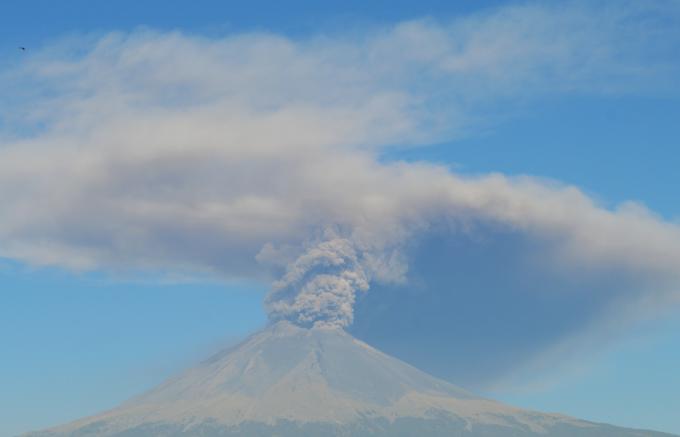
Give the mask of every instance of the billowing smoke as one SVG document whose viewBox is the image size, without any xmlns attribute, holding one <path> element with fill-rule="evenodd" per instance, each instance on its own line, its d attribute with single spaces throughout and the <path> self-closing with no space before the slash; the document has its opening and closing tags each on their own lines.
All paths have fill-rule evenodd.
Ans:
<svg viewBox="0 0 680 437">
<path fill-rule="evenodd" d="M 421 19 L 363 33 L 294 39 L 268 34 L 248 34 L 215 38 L 148 32 L 109 35 L 81 48 L 64 43 L 37 54 L 13 70 L 2 72 L 3 86 L 0 95 L 0 256 L 34 265 L 114 272 L 168 272 L 273 283 L 266 307 L 272 320 L 289 320 L 304 326 L 347 327 L 389 349 L 389 337 L 416 346 L 474 329 L 469 337 L 507 340 L 487 349 L 502 354 L 484 361 L 512 364 L 512 353 L 535 359 L 593 333 L 616 331 L 632 321 L 656 314 L 679 300 L 680 227 L 631 202 L 612 209 L 605 208 L 576 188 L 536 179 L 492 174 L 466 178 L 440 165 L 385 161 L 385 149 L 450 141 L 493 123 L 485 111 L 493 106 L 496 116 L 509 100 L 527 101 L 556 93 L 640 93 L 664 91 L 669 77 L 678 78 L 677 49 L 680 33 L 666 17 L 680 12 L 673 2 L 654 2 L 649 11 L 636 2 L 605 10 L 588 4 L 511 6 L 443 23 Z M 420 352 L 448 349 L 444 341 Z M 653 26 L 653 33 L 630 23 Z"/>
<path fill-rule="evenodd" d="M 334 327 L 345 328 L 352 324 L 354 317 L 354 307 L 357 297 L 369 290 L 371 282 L 377 282 L 385 284 L 399 284 L 404 283 L 408 267 L 399 247 L 393 245 L 403 239 L 395 235 L 391 235 L 392 246 L 369 244 L 356 233 L 347 232 L 346 236 L 336 229 L 326 227 L 318 238 L 304 244 L 300 255 L 284 263 L 285 272 L 279 280 L 274 281 L 271 292 L 266 299 L 265 306 L 271 321 L 286 320 L 305 327 Z"/>
<path fill-rule="evenodd" d="M 308 249 L 289 266 L 284 277 L 274 283 L 272 292 L 267 299 L 266 305 L 272 320 L 285 319 L 306 326 L 332 326 L 345 327 L 353 322 L 353 309 L 357 293 L 368 291 L 370 279 L 361 264 L 356 251 L 349 240 L 338 238 L 323 242 Z"/>
</svg>

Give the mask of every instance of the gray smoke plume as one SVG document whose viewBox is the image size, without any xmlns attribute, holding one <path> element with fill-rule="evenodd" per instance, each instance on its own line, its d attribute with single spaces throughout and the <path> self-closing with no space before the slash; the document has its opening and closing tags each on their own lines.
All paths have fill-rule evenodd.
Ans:
<svg viewBox="0 0 680 437">
<path fill-rule="evenodd" d="M 312 246 L 294 261 L 288 268 L 283 278 L 275 283 L 266 303 L 270 318 L 274 320 L 285 319 L 304 326 L 329 326 L 344 327 L 352 323 L 355 299 L 358 292 L 366 292 L 369 288 L 369 277 L 361 263 L 354 247 L 348 239 L 337 238 Z"/>
</svg>

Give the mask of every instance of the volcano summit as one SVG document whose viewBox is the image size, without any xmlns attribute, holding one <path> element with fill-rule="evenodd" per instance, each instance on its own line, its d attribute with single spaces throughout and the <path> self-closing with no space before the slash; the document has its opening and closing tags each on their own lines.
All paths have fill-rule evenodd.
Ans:
<svg viewBox="0 0 680 437">
<path fill-rule="evenodd" d="M 448 383 L 428 375 L 405 363 L 384 354 L 335 327 L 301 328 L 289 322 L 281 321 L 256 334 L 237 346 L 214 356 L 200 365 L 113 410 L 46 431 L 30 433 L 29 437 L 88 436 L 146 437 L 192 436 L 213 437 L 333 437 L 409 436 L 448 437 L 454 436 L 515 437 L 543 436 L 578 437 L 661 437 L 669 434 L 621 428 L 579 420 L 556 414 L 547 414 L 519 409 L 479 397 Z"/>
</svg>

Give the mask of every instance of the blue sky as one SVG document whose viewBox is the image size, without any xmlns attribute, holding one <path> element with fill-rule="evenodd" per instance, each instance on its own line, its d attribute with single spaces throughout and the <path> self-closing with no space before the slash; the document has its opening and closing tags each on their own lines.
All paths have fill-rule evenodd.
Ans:
<svg viewBox="0 0 680 437">
<path fill-rule="evenodd" d="M 56 424 L 109 408 L 266 323 L 262 301 L 270 286 L 265 274 L 223 281 L 214 278 L 177 280 L 157 273 L 157 266 L 139 268 L 132 274 L 119 272 L 124 263 L 102 264 L 76 272 L 66 266 L 44 267 L 29 257 L 19 260 L 6 258 L 0 265 L 0 338 L 5 346 L 0 371 L 0 436 Z M 476 121 L 454 135 L 440 135 L 418 147 L 396 147 L 377 151 L 380 162 L 425 161 L 442 164 L 465 176 L 495 172 L 511 175 L 530 175 L 574 185 L 609 209 L 629 199 L 644 204 L 665 223 L 679 224 L 680 208 L 678 198 L 680 155 L 680 85 L 666 75 L 630 84 L 631 92 L 617 88 L 599 92 L 601 77 L 583 87 L 537 95 L 513 94 L 479 105 L 469 95 Z M 4 70 L 21 66 L 25 58 L 67 37 L 97 38 L 112 31 L 133 32 L 137 29 L 172 30 L 214 38 L 245 32 L 264 32 L 285 35 L 294 41 L 314 35 L 344 35 L 424 17 L 446 20 L 470 13 L 485 13 L 509 2 L 382 1 L 376 2 L 287 2 L 285 7 L 272 2 L 168 1 L 7 1 L 0 6 L 0 65 Z M 630 325 L 594 348 L 582 348 L 554 370 L 544 369 L 485 388 L 485 393 L 516 405 L 568 414 L 593 420 L 680 433 L 680 381 L 676 369 L 680 368 L 680 318 L 676 312 L 660 313 Z M 6 116 L 0 124 L 5 129 L 14 122 Z M 188 248 L 201 256 L 200 243 Z M 535 86 L 531 82 L 517 84 L 518 88 Z M 17 46 L 29 47 L 28 54 L 17 50 Z M 432 97 L 429 107 L 442 104 Z M 407 83 L 406 87 L 419 88 L 422 84 Z M 14 110 L 3 108 L 0 115 Z"/>
</svg>

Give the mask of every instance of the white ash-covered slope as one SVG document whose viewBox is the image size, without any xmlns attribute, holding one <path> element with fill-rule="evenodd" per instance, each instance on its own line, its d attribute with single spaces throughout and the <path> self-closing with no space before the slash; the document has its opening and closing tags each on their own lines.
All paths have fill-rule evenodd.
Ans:
<svg viewBox="0 0 680 437">
<path fill-rule="evenodd" d="M 605 436 L 609 437 L 662 436 L 667 434 L 625 429 L 582 421 L 555 414 L 546 414 L 523 410 L 478 397 L 448 383 L 432 377 L 355 339 L 339 328 L 301 328 L 286 322 L 279 322 L 235 347 L 218 355 L 147 393 L 105 413 L 50 430 L 28 434 L 32 437 L 81 436 L 153 437 L 188 436 L 219 437 L 234 436 L 262 437 L 393 436 L 536 436 Z"/>
</svg>

